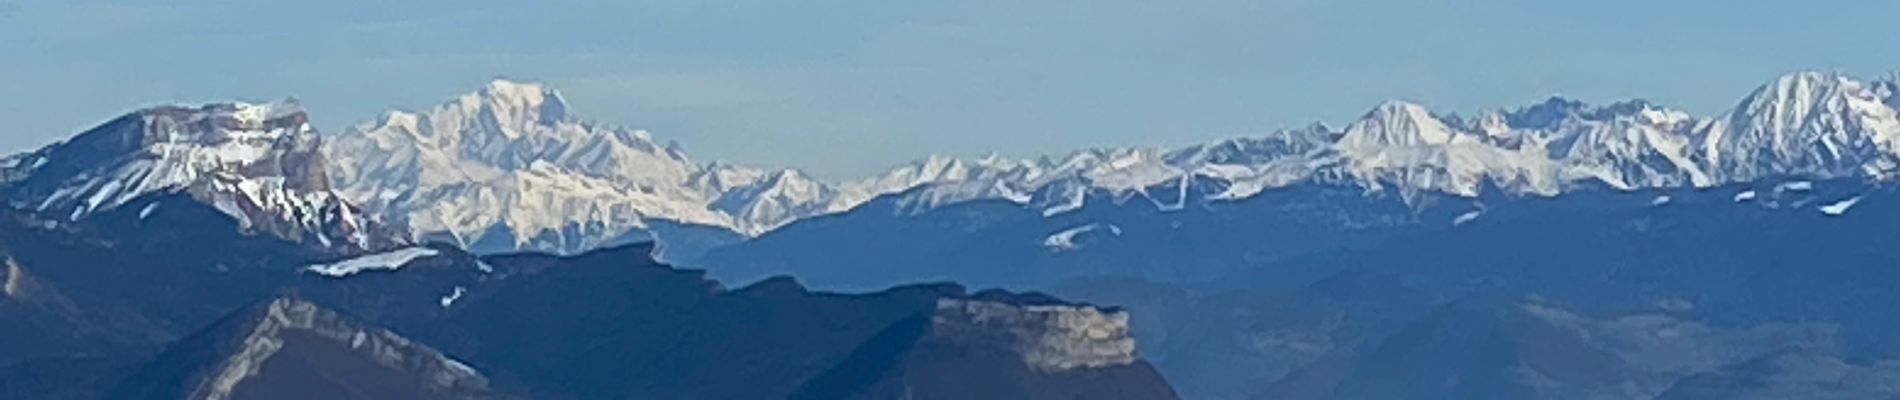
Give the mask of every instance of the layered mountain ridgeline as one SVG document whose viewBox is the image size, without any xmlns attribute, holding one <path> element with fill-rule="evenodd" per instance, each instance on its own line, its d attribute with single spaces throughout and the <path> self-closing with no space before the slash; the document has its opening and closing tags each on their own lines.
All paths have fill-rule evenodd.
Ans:
<svg viewBox="0 0 1900 400">
<path fill-rule="evenodd" d="M 1796 73 L 1765 83 L 1724 114 L 1705 118 L 1638 99 L 1598 106 L 1560 98 L 1516 109 L 1479 112 L 1475 117 L 1435 113 L 1421 105 L 1397 101 L 1382 104 L 1339 130 L 1321 125 L 1168 149 L 1154 147 L 1089 149 L 1058 157 L 964 159 L 934 156 L 862 179 L 834 182 L 817 181 L 794 170 L 768 171 L 719 162 L 695 163 L 676 145 L 659 143 L 644 131 L 586 122 L 553 88 L 504 80 L 424 112 L 396 112 L 343 131 L 325 149 L 336 162 L 331 171 L 345 195 L 390 219 L 408 221 L 419 234 L 486 252 L 531 248 L 565 253 L 657 234 L 664 243 L 668 232 L 647 232 L 656 223 L 717 228 L 731 233 L 671 232 L 678 241 L 740 241 L 808 218 L 848 211 L 878 196 L 903 193 L 897 212 L 910 213 L 973 201 L 1007 202 L 1048 215 L 1062 214 L 1095 199 L 1142 200 L 1162 211 L 1249 199 L 1266 190 L 1316 185 L 1370 192 L 1409 204 L 1438 194 L 1470 199 L 1489 189 L 1519 197 L 1545 197 L 1592 189 L 1634 190 L 1696 188 L 1787 177 L 1889 179 L 1900 165 L 1900 123 L 1895 120 L 1896 80 L 1863 80 L 1832 73 Z M 669 258 L 693 262 L 698 251 L 678 251 Z M 1206 194 L 1189 203 L 1179 200 L 1188 192 Z"/>
<path fill-rule="evenodd" d="M 1898 240 L 1878 225 L 1891 220 L 1896 156 L 1895 80 L 1861 81 L 1835 74 L 1801 73 L 1762 86 L 1726 115 L 1704 119 L 1639 101 L 1596 107 L 1564 99 L 1471 118 L 1434 114 L 1415 104 L 1389 102 L 1337 132 L 1321 126 L 1176 150 L 1108 150 L 1080 153 L 1079 170 L 1019 169 L 1042 180 L 1022 187 L 1014 177 L 933 184 L 873 200 L 842 214 L 804 220 L 686 263 L 707 268 L 721 281 L 741 283 L 789 273 L 820 289 L 867 290 L 905 282 L 945 280 L 1051 293 L 1130 308 L 1154 362 L 1188 398 L 1462 398 L 1634 398 L 1782 394 L 1808 383 L 1771 384 L 1730 392 L 1672 388 L 1694 375 L 1769 370 L 1788 380 L 1804 374 L 1879 375 L 1900 334 L 1865 307 L 1897 301 L 1867 282 L 1886 281 L 1883 261 Z M 1589 319 L 1642 319 L 1688 307 L 1672 324 L 1699 324 L 1721 332 L 1746 332 L 1778 324 L 1833 329 L 1823 341 L 1792 336 L 1741 344 L 1711 344 L 1697 338 L 1673 339 L 1672 327 L 1648 330 L 1655 339 L 1753 357 L 1796 346 L 1803 350 L 1778 360 L 1813 360 L 1819 369 L 1746 367 L 1747 357 L 1688 363 L 1660 376 L 1629 360 L 1588 367 L 1596 382 L 1541 375 L 1555 372 L 1511 368 L 1518 347 L 1543 346 L 1542 328 L 1475 331 L 1497 340 L 1457 342 L 1464 330 L 1420 349 L 1449 349 L 1394 368 L 1392 356 L 1369 356 L 1436 314 L 1518 321 L 1526 298 L 1547 299 L 1540 306 Z M 1445 367 L 1466 352 L 1508 357 L 1497 364 Z M 1627 348 L 1591 349 L 1609 359 L 1646 357 Z M 1838 393 L 1878 393 L 1882 384 L 1870 380 Z M 1445 380 L 1403 380 L 1428 368 Z M 1363 378 L 1340 378 L 1341 373 L 1386 367 Z M 873 246 L 827 247 L 823 243 L 877 243 Z"/>
<path fill-rule="evenodd" d="M 913 398 L 958 398 L 969 389 L 1005 398 L 1173 398 L 1173 392 L 1146 363 L 1137 359 L 1125 313 L 1037 296 L 991 292 L 969 293 L 954 285 L 911 286 L 862 296 L 814 293 L 784 278 L 730 291 L 692 271 L 678 270 L 650 261 L 651 245 L 612 248 L 572 257 L 509 255 L 478 258 L 451 247 L 407 247 L 345 258 L 269 236 L 243 234 L 235 219 L 179 193 L 154 201 L 159 209 L 140 218 L 138 210 L 111 211 L 78 221 L 42 218 L 32 213 L 0 210 L 0 259 L 5 259 L 5 296 L 0 298 L 0 390 L 10 398 L 549 398 L 784 398 L 790 396 L 889 398 L 893 389 Z M 917 371 L 964 372 L 956 381 Z M 193 240 L 168 240 L 162 232 L 180 232 Z"/>
<path fill-rule="evenodd" d="M 279 298 L 246 307 L 203 330 L 177 342 L 118 384 L 105 398 L 126 399 L 303 399 L 491 399 L 504 397 L 490 390 L 486 378 L 471 368 L 435 350 L 387 330 L 371 326 L 312 303 L 291 298 Z"/>
<path fill-rule="evenodd" d="M 562 259 L 544 256 L 488 257 L 497 275 L 512 275 L 490 289 L 470 288 L 449 310 L 447 348 L 461 350 L 477 368 L 488 368 L 539 397 L 580 398 L 968 398 L 963 393 L 985 393 L 1001 398 L 1172 398 L 1173 394 L 1148 365 L 1135 357 L 1125 313 L 1063 302 L 1040 296 L 985 292 L 969 294 L 956 285 L 905 286 L 865 296 L 813 293 L 783 277 L 727 292 L 698 272 L 626 264 L 644 249 L 631 248 Z M 553 335 L 571 339 L 557 342 L 544 339 Z"/>
<path fill-rule="evenodd" d="M 1827 388 L 1840 393 L 1879 393 L 1886 386 L 1876 379 L 1900 348 L 1900 328 L 1879 312 L 1900 304 L 1900 296 L 1885 288 L 1900 237 L 1883 226 L 1900 218 L 1900 196 L 1891 185 L 1854 180 L 1800 180 L 1682 190 L 1577 192 L 1553 199 L 1524 200 L 1497 191 L 1473 199 L 1426 196 L 1416 207 L 1355 192 L 1302 187 L 1267 191 L 1246 200 L 1160 213 L 1144 202 L 1101 201 L 1052 218 L 1003 202 L 969 203 L 918 214 L 891 215 L 880 200 L 849 214 L 803 222 L 706 258 L 718 274 L 744 282 L 746 274 L 793 273 L 815 287 L 853 289 L 917 280 L 948 280 L 1049 291 L 1060 296 L 1128 307 L 1149 359 L 1189 398 L 1655 398 L 1664 394 L 1710 398 L 1781 393 L 1813 387 L 1814 376 L 1856 377 L 1858 386 Z M 1744 372 L 1775 375 L 1731 391 L 1710 390 L 1708 381 Z M 820 242 L 875 241 L 879 246 L 829 247 L 822 256 L 796 248 Z"/>
<path fill-rule="evenodd" d="M 59 387 L 110 387 L 174 345 L 230 312 L 284 292 L 411 338 L 474 367 L 498 393 L 559 398 L 931 397 L 953 388 L 1004 396 L 1140 396 L 1162 393 L 1142 362 L 1117 363 L 1126 317 L 1160 368 L 1192 398 L 1341 397 L 1726 398 L 1831 390 L 1843 397 L 1881 396 L 1896 333 L 1873 311 L 1888 308 L 1884 273 L 1896 159 L 1896 81 L 1801 72 L 1764 85 L 1720 117 L 1703 118 L 1638 100 L 1596 107 L 1564 99 L 1466 118 L 1393 101 L 1338 130 L 1320 126 L 1178 148 L 1095 149 L 1031 160 L 930 158 L 869 179 L 829 184 L 801 174 L 698 162 L 638 131 L 582 121 L 551 88 L 501 81 L 424 113 L 393 112 L 320 143 L 294 106 L 233 104 L 144 110 L 40 151 L 0 159 L 0 184 L 10 205 L 5 314 L 7 376 L 86 378 Z M 788 273 L 821 290 L 873 291 L 927 280 L 1036 290 L 1130 308 L 1126 314 L 937 286 L 908 286 L 872 295 L 819 295 L 772 276 Z M 584 250 L 660 238 L 660 255 L 710 269 L 723 283 L 759 283 L 731 292 L 695 273 L 648 266 L 643 249 Z M 1082 369 L 1049 369 L 1040 355 L 1047 337 L 1083 338 L 1058 347 Z M 477 256 L 529 248 L 582 256 Z M 1034 325 L 999 334 L 978 321 Z M 556 333 L 585 339 L 549 344 Z M 960 378 L 998 383 L 970 388 Z"/>
</svg>

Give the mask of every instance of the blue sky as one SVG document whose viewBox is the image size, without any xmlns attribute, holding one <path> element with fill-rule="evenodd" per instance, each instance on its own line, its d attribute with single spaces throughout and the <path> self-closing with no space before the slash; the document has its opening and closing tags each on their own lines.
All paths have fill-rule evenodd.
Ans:
<svg viewBox="0 0 1900 400">
<path fill-rule="evenodd" d="M 1639 97 L 1705 114 L 1719 113 L 1757 85 L 1790 70 L 1831 70 L 1872 77 L 1900 67 L 1900 52 L 1892 51 L 1900 0 L 1725 1 L 1319 0 L 1239 1 L 1052 0 L 866 1 L 416 1 L 0 0 L 0 150 L 25 150 L 56 140 L 130 109 L 158 103 L 299 97 L 324 131 L 335 131 L 389 108 L 422 109 L 501 77 L 547 82 L 563 91 L 577 112 L 601 121 L 647 128 L 701 159 L 804 168 L 827 178 L 860 175 L 931 153 L 1027 156 L 1093 146 L 1174 145 L 1320 122 L 1342 124 L 1387 98 L 1420 101 L 1443 113 L 1521 106 L 1557 93 L 1597 103 Z"/>
</svg>

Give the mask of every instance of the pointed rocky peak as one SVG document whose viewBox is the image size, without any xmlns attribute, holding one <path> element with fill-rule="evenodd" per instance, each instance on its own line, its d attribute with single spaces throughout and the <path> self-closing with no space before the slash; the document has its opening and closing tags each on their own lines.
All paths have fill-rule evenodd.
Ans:
<svg viewBox="0 0 1900 400">
<path fill-rule="evenodd" d="M 1870 84 L 1839 73 L 1801 72 L 1785 75 L 1759 87 L 1730 112 L 1730 117 L 1740 119 L 1763 128 L 1780 129 L 1797 129 L 1804 124 L 1813 123 L 1815 118 L 1847 113 L 1871 116 L 1875 114 L 1892 114 L 1892 108 L 1881 106 L 1886 101 Z"/>
<path fill-rule="evenodd" d="M 1837 73 L 1802 72 L 1783 76 L 1757 89 L 1725 116 L 1700 131 L 1703 158 L 1730 181 L 1742 181 L 1782 174 L 1829 177 L 1889 174 L 1894 169 L 1896 152 L 1900 147 L 1900 120 L 1893 109 L 1871 84 Z"/>
<path fill-rule="evenodd" d="M 1822 97 L 1837 91 L 1848 79 L 1838 74 L 1810 71 L 1803 71 L 1780 76 L 1759 86 L 1741 101 L 1742 107 L 1753 107 L 1781 105 L 1794 105 Z"/>
<path fill-rule="evenodd" d="M 1375 108 L 1360 119 L 1347 127 L 1339 145 L 1349 148 L 1373 148 L 1403 146 L 1430 146 L 1448 144 L 1457 135 L 1457 131 L 1436 117 L 1422 105 L 1401 101 L 1389 101 Z"/>
</svg>

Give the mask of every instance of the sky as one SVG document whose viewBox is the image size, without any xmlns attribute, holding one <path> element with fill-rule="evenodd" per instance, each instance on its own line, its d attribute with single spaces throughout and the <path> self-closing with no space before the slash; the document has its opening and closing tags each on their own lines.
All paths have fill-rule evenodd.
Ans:
<svg viewBox="0 0 1900 400">
<path fill-rule="evenodd" d="M 649 129 L 658 139 L 678 142 L 697 160 L 799 168 L 834 179 L 865 175 L 929 154 L 1031 156 L 1110 146 L 1175 146 L 1322 122 L 1340 127 L 1386 99 L 1416 101 L 1443 113 L 1519 107 L 1557 94 L 1598 104 L 1638 97 L 1705 115 L 1719 114 L 1755 87 L 1787 72 L 1818 69 L 1874 78 L 1900 68 L 1900 52 L 1892 51 L 1900 0 L 1615 0 L 1579 1 L 1467 0 L 1218 0 L 700 1 L 0 0 L 0 152 L 24 151 L 58 140 L 129 110 L 159 104 L 298 97 L 323 132 L 337 131 L 390 109 L 425 109 L 498 78 L 543 82 L 561 90 L 575 113 L 596 121 Z"/>
</svg>

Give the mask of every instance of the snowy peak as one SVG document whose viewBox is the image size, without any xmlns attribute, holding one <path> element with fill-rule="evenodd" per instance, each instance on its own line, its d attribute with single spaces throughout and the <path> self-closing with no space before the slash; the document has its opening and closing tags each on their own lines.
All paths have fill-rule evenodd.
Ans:
<svg viewBox="0 0 1900 400">
<path fill-rule="evenodd" d="M 535 249 L 569 254 L 602 245 L 648 227 L 653 220 L 719 227 L 754 234 L 815 212 L 834 209 L 831 189 L 797 173 L 767 173 L 757 169 L 720 163 L 696 164 L 675 144 L 660 145 L 645 131 L 591 122 L 574 115 L 558 91 L 539 84 L 499 80 L 422 113 L 392 112 L 378 120 L 359 125 L 334 138 L 325 150 L 335 162 L 331 171 L 341 192 L 382 214 L 403 220 L 420 236 L 444 238 L 479 251 Z"/>
<path fill-rule="evenodd" d="M 833 207 L 837 194 L 833 188 L 794 169 L 787 169 L 771 173 L 759 179 L 753 184 L 727 192 L 714 203 L 714 208 L 733 216 L 738 231 L 750 235 L 757 235 L 804 217 L 834 212 Z"/>
<path fill-rule="evenodd" d="M 539 84 L 518 82 L 502 79 L 495 79 L 479 92 L 477 96 L 491 120 L 500 126 L 505 128 L 509 124 L 530 122 L 541 125 L 553 125 L 567 118 L 568 105 L 558 91 Z M 505 129 L 503 133 L 511 133 Z"/>
<path fill-rule="evenodd" d="M 21 156 L 16 180 L 6 191 L 16 205 L 75 220 L 121 207 L 149 195 L 183 192 L 236 218 L 242 228 L 324 247 L 355 251 L 365 250 L 405 239 L 378 235 L 382 225 L 331 192 L 320 141 L 301 108 L 294 101 L 266 104 L 222 103 L 193 107 L 165 106 L 137 111 L 80 134 L 70 140 Z"/>
<path fill-rule="evenodd" d="M 1555 196 L 1578 187 L 1607 187 L 1620 190 L 1672 187 L 1701 187 L 1773 177 L 1800 176 L 1885 178 L 1897 170 L 1894 108 L 1885 103 L 1894 98 L 1895 84 L 1884 82 L 1862 83 L 1838 74 L 1806 73 L 1789 75 L 1763 87 L 1726 116 L 1707 119 L 1638 99 L 1598 106 L 1561 96 L 1507 111 L 1486 111 L 1471 119 L 1436 114 L 1420 104 L 1398 101 L 1381 104 L 1339 132 L 1320 127 L 1281 131 L 1258 137 L 1227 139 L 1160 152 L 1141 148 L 1085 150 L 1061 159 L 1044 158 L 1028 164 L 1027 174 L 1000 174 L 996 180 L 977 177 L 928 183 L 935 188 L 911 196 L 908 204 L 934 205 L 970 199 L 1010 197 L 981 188 L 1011 188 L 1010 193 L 1035 193 L 1036 199 L 1009 198 L 1020 203 L 1046 207 L 1045 215 L 1074 209 L 1091 189 L 1119 193 L 1155 191 L 1156 198 L 1179 198 L 1190 192 L 1212 193 L 1212 201 L 1246 198 L 1265 189 L 1307 182 L 1356 185 L 1375 191 L 1393 190 L 1409 202 L 1429 193 L 1474 197 L 1487 186 L 1518 195 Z M 1192 177 L 1211 179 L 1214 185 L 1197 191 L 1185 187 L 1200 182 Z M 1176 201 L 1156 201 L 1163 208 L 1180 206 Z M 932 158 L 921 165 L 951 165 Z"/>
<path fill-rule="evenodd" d="M 1755 90 L 1733 110 L 1700 132 L 1705 160 L 1714 169 L 1734 172 L 1733 180 L 1747 180 L 1776 175 L 1794 175 L 1833 177 L 1855 174 L 1890 176 L 1896 167 L 1895 155 L 1900 153 L 1900 122 L 1894 109 L 1874 86 L 1837 73 L 1803 72 L 1784 76 Z"/>
<path fill-rule="evenodd" d="M 1783 76 L 1758 88 L 1746 98 L 1731 113 L 1731 117 L 1745 117 L 1749 121 L 1757 123 L 1757 128 L 1773 131 L 1792 131 L 1802 129 L 1815 118 L 1829 117 L 1829 113 L 1844 111 L 1871 111 L 1857 107 L 1856 101 L 1880 101 L 1868 85 L 1840 74 L 1812 72 L 1803 72 Z"/>
<path fill-rule="evenodd" d="M 1422 105 L 1401 101 L 1390 101 L 1375 108 L 1353 124 L 1349 125 L 1339 143 L 1341 147 L 1356 148 L 1429 146 L 1449 144 L 1455 136 L 1455 130 L 1433 115 Z"/>
</svg>

